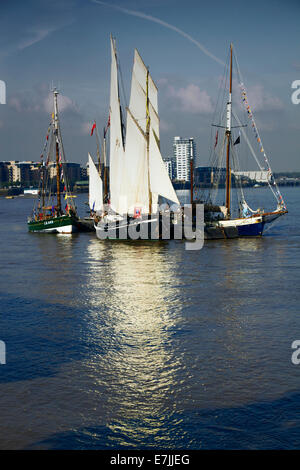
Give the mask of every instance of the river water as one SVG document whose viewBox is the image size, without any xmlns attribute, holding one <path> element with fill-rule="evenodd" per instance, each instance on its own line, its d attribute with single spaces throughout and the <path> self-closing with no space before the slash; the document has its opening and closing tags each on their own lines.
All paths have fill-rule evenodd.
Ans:
<svg viewBox="0 0 300 470">
<path fill-rule="evenodd" d="M 119 242 L 98 240 L 93 232 L 69 235 L 28 234 L 26 223 L 33 201 L 25 198 L 0 199 L 1 280 L 0 287 L 0 339 L 6 344 L 6 364 L 0 364 L 0 449 L 296 449 L 300 443 L 300 366 L 292 363 L 292 342 L 300 339 L 300 247 L 299 188 L 282 188 L 289 212 L 261 238 L 207 241 L 201 251 L 187 251 L 183 241 L 157 242 Z M 249 200 L 269 201 L 269 191 L 264 188 L 248 189 Z M 83 215 L 86 195 L 80 195 L 76 201 Z"/>
</svg>

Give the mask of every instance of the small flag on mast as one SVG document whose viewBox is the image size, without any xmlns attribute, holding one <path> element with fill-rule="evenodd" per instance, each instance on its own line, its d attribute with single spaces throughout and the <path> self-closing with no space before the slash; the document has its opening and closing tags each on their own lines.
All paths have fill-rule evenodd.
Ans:
<svg viewBox="0 0 300 470">
<path fill-rule="evenodd" d="M 96 129 L 96 124 L 94 121 L 94 123 L 91 130 L 91 134 L 90 134 L 92 137 L 95 127 Z"/>
<path fill-rule="evenodd" d="M 214 148 L 216 148 L 218 141 L 218 129 L 216 132 L 215 143 Z"/>
<path fill-rule="evenodd" d="M 239 144 L 240 142 L 240 131 L 239 134 L 233 145 Z"/>
<path fill-rule="evenodd" d="M 104 130 L 104 139 L 105 137 L 107 132 L 110 125 L 110 114 L 109 116 L 106 128 Z"/>
</svg>

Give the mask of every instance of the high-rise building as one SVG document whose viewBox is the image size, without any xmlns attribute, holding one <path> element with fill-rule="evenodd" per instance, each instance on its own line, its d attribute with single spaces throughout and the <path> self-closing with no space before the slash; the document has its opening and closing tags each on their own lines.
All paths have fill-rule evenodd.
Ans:
<svg viewBox="0 0 300 470">
<path fill-rule="evenodd" d="M 196 152 L 196 148 L 194 138 L 182 138 L 178 136 L 174 138 L 173 148 L 174 152 L 174 157 L 176 160 L 176 176 L 177 180 L 186 181 L 190 181 L 190 162 L 192 157 L 195 162 Z"/>
<path fill-rule="evenodd" d="M 164 160 L 164 163 L 168 174 L 170 178 L 171 180 L 172 178 L 172 161 L 170 160 Z"/>
<path fill-rule="evenodd" d="M 163 158 L 164 164 L 170 178 L 172 180 L 176 178 L 176 161 L 172 155 L 171 157 L 167 157 Z"/>
</svg>

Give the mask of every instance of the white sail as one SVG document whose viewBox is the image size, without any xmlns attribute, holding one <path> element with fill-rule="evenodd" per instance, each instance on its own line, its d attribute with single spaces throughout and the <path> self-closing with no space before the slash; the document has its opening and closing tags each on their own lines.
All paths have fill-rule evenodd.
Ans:
<svg viewBox="0 0 300 470">
<path fill-rule="evenodd" d="M 113 210 L 119 213 L 123 213 L 124 209 L 121 203 L 123 199 L 122 194 L 122 181 L 125 177 L 123 138 L 122 139 L 120 106 L 118 79 L 118 69 L 114 39 L 111 36 L 111 76 L 110 99 L 110 196 L 111 206 Z"/>
<path fill-rule="evenodd" d="M 152 210 L 156 210 L 157 203 L 159 195 L 174 203 L 179 204 L 177 196 L 168 175 L 159 150 L 159 120 L 158 111 L 157 88 L 137 50 L 135 50 L 132 76 L 130 102 L 127 112 L 126 142 L 125 153 L 123 149 L 121 128 L 120 107 L 118 90 L 117 63 L 114 43 L 112 40 L 111 93 L 110 107 L 111 111 L 110 152 L 110 171 L 111 205 L 114 210 L 122 214 L 128 213 L 132 214 L 137 207 L 141 207 L 143 215 L 149 212 L 149 198 L 151 196 Z M 147 113 L 146 107 L 147 103 L 147 74 L 148 76 L 148 96 L 150 123 L 149 148 L 149 155 L 147 151 L 146 119 Z"/>
<path fill-rule="evenodd" d="M 125 160 L 127 168 L 129 169 L 126 180 L 123 181 L 123 191 L 127 199 L 127 213 L 133 213 L 135 207 L 141 207 L 143 213 L 148 213 L 149 203 L 148 165 L 147 162 L 147 142 L 144 132 L 138 126 L 131 114 L 128 111 L 127 118 L 126 147 L 125 152 Z"/>
<path fill-rule="evenodd" d="M 143 130 L 146 131 L 146 91 L 147 69 L 141 57 L 135 48 L 134 59 L 134 63 L 133 67 L 129 108 Z M 151 126 L 156 134 L 158 141 L 159 139 L 159 125 L 157 88 L 150 74 L 148 76 L 148 86 L 149 110 Z"/>
<path fill-rule="evenodd" d="M 123 178 L 123 184 L 122 191 L 127 200 L 127 213 L 133 213 L 135 207 L 141 207 L 144 214 L 148 213 L 149 209 L 149 165 L 147 153 L 146 127 L 147 77 L 147 70 L 137 50 L 135 50 L 134 57 L 134 62 L 132 74 L 130 102 L 127 114 L 126 142 L 125 157 L 125 166 L 129 169 L 126 180 Z M 150 125 L 159 140 L 159 120 L 157 112 L 157 89 L 150 75 L 148 73 L 148 91 L 149 103 Z"/>
<path fill-rule="evenodd" d="M 91 210 L 98 211 L 102 211 L 103 207 L 103 187 L 102 180 L 92 159 L 90 154 L 88 154 L 89 164 L 89 206 Z"/>
<path fill-rule="evenodd" d="M 126 180 L 123 180 L 123 194 L 126 194 L 128 212 L 132 213 L 135 207 L 141 207 L 144 214 L 147 214 L 149 210 L 149 198 L 151 196 L 152 210 L 156 210 L 158 198 L 159 194 L 171 201 L 180 204 L 166 170 L 159 149 L 159 124 L 157 94 L 157 89 L 140 56 L 137 50 L 135 50 L 133 67 L 129 108 L 127 112 L 126 146 L 125 151 L 125 165 L 129 169 Z M 148 75 L 148 90 L 150 123 L 149 150 L 149 155 L 147 155 L 146 120 L 147 88 L 147 73 Z"/>
<path fill-rule="evenodd" d="M 152 129 L 150 133 L 149 154 L 150 180 L 151 194 L 157 194 L 165 198 L 169 201 L 176 204 L 180 205 L 179 201 L 165 166 L 156 140 Z"/>
</svg>

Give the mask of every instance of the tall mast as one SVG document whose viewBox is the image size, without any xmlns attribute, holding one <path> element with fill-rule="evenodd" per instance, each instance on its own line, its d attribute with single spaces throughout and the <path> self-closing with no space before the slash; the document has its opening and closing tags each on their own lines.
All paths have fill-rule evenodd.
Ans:
<svg viewBox="0 0 300 470">
<path fill-rule="evenodd" d="M 227 215 L 230 216 L 230 207 L 231 185 L 231 180 L 230 157 L 230 151 L 231 129 L 231 124 L 232 102 L 232 43 L 230 46 L 230 73 L 229 94 L 229 98 L 227 103 L 226 122 L 227 149 L 226 162 L 226 201 Z"/>
<path fill-rule="evenodd" d="M 150 182 L 150 167 L 149 150 L 150 128 L 150 124 L 149 103 L 149 70 L 147 67 L 146 84 L 146 140 L 147 154 L 148 176 L 148 184 L 149 206 L 149 214 L 153 213 L 152 212 L 152 196 Z"/>
<path fill-rule="evenodd" d="M 101 167 L 100 150 L 100 145 L 98 131 L 96 123 L 96 121 L 94 121 L 96 131 L 95 135 L 96 134 L 97 152 L 98 168 L 98 172 L 101 177 Z"/>
<path fill-rule="evenodd" d="M 44 178 L 45 180 L 44 162 L 43 163 L 41 169 L 42 185 L 42 210 L 44 214 L 45 198 L 45 183 Z"/>
<path fill-rule="evenodd" d="M 58 92 L 55 88 L 53 92 L 54 94 L 54 131 L 56 143 L 56 175 L 57 197 L 57 210 L 58 216 L 61 212 L 61 204 L 60 183 L 60 172 L 59 151 L 58 130 L 58 111 L 57 100 Z"/>
</svg>

